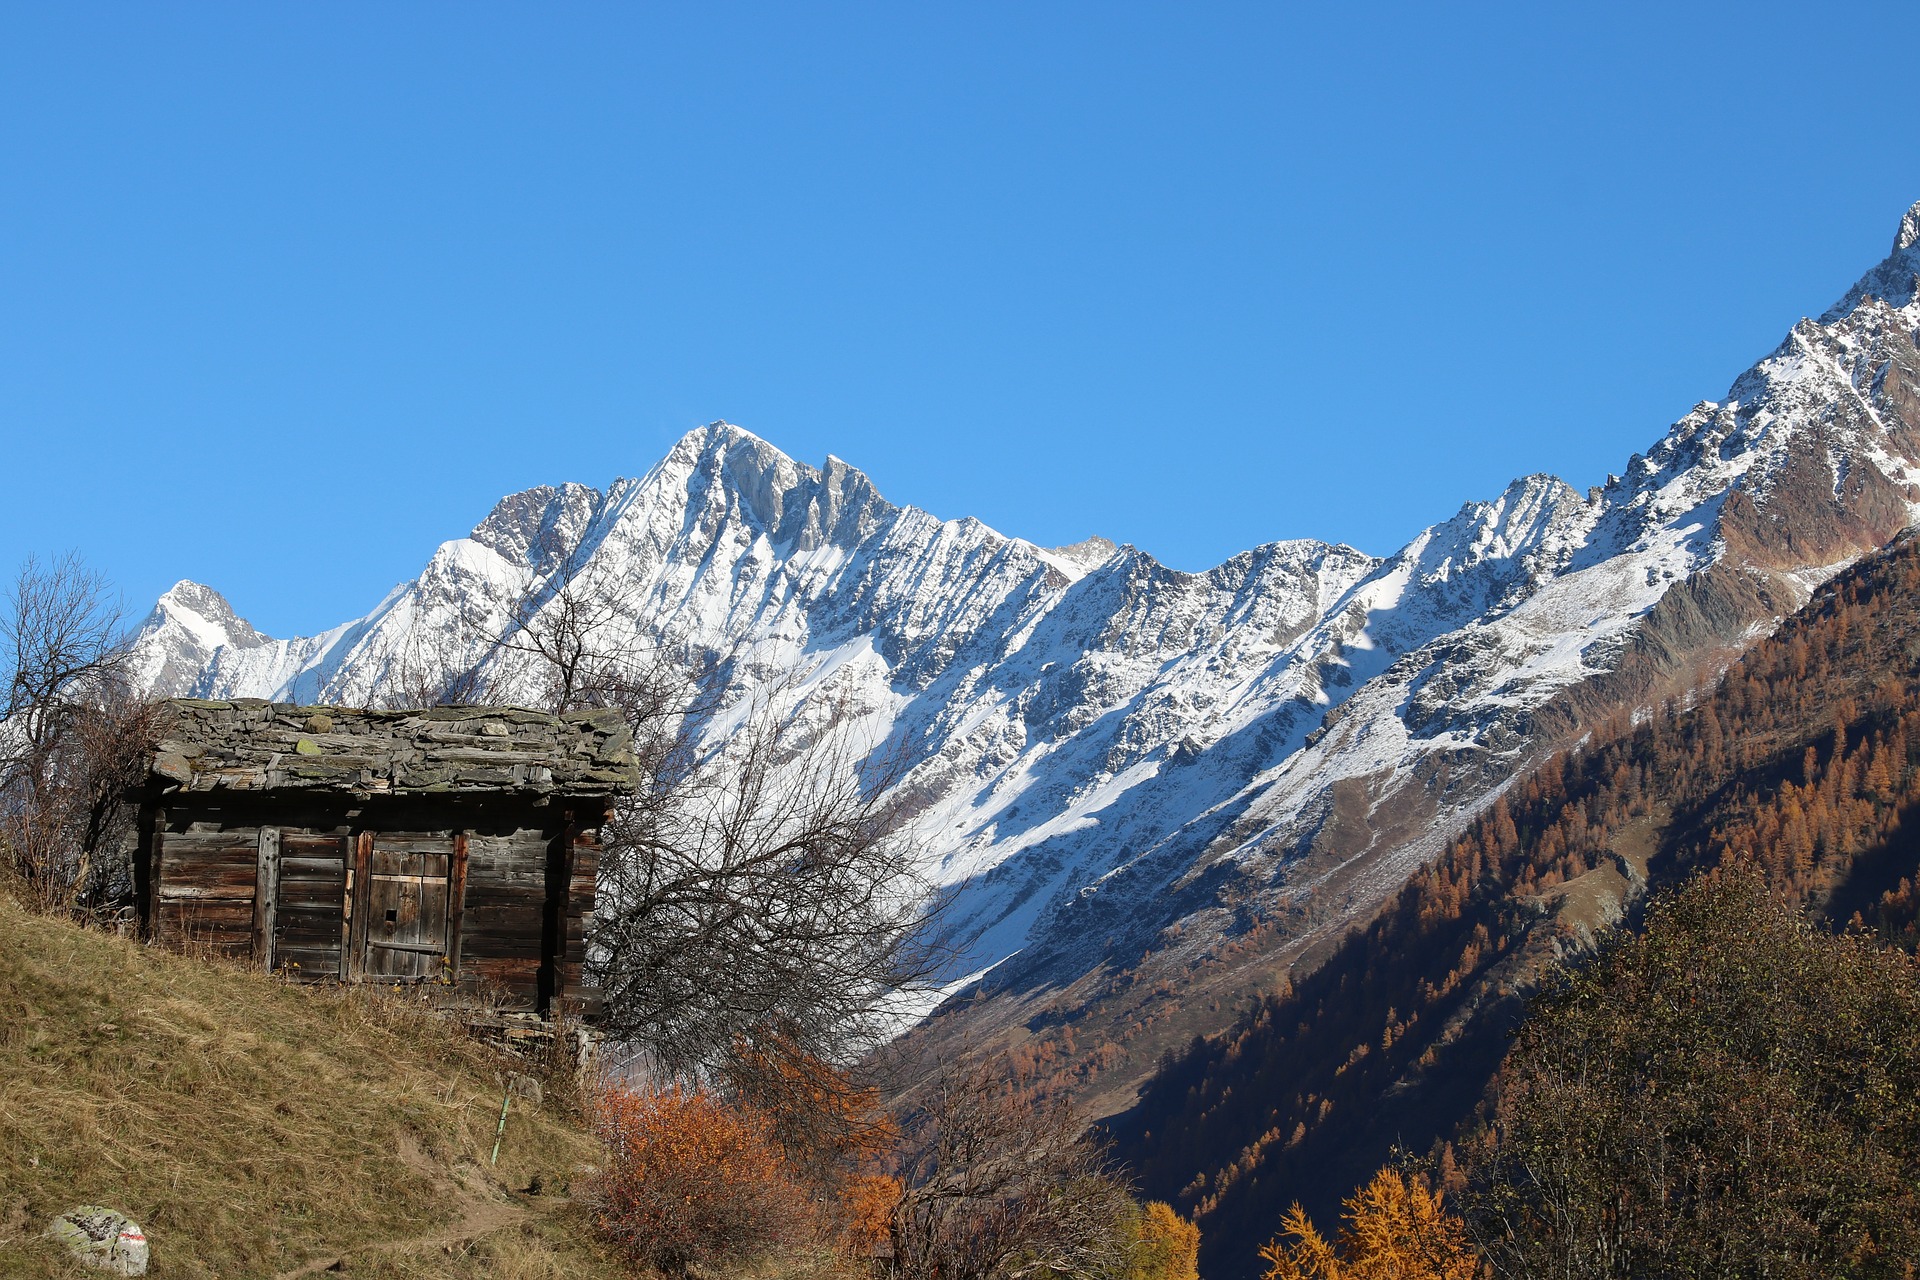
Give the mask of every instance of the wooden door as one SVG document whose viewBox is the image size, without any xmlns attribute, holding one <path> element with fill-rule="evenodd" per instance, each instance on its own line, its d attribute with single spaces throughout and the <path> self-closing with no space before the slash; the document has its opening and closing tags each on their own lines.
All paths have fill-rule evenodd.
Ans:
<svg viewBox="0 0 1920 1280">
<path fill-rule="evenodd" d="M 454 841 L 451 836 L 372 832 L 369 844 L 360 944 L 359 976 L 371 981 L 418 981 L 439 978 L 450 961 L 449 904 Z"/>
</svg>

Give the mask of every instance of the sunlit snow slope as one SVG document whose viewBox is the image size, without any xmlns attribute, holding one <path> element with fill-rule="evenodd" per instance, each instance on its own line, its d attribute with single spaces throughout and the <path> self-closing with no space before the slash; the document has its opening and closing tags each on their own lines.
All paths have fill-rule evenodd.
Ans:
<svg viewBox="0 0 1920 1280">
<path fill-rule="evenodd" d="M 1056 551 L 884 500 L 863 474 L 834 458 L 816 470 L 724 422 L 690 433 L 642 479 L 517 493 L 365 616 L 313 638 L 274 641 L 255 632 L 211 589 L 185 581 L 163 596 L 140 637 L 140 672 L 165 694 L 358 703 L 400 664 L 471 662 L 514 598 L 564 564 L 625 587 L 636 634 L 714 655 L 740 698 L 796 670 L 794 697 L 842 700 L 875 750 L 905 750 L 921 839 L 939 878 L 957 889 L 950 922 L 967 947 L 956 973 L 988 969 L 973 1023 L 1003 1031 L 1042 994 L 1119 966 L 1177 973 L 1252 918 L 1285 916 L 1279 947 L 1294 953 L 1375 905 L 1538 750 L 1575 739 L 1587 724 L 1681 690 L 1804 598 L 1811 585 L 1912 522 L 1920 477 L 1918 206 L 1903 220 L 1894 253 L 1818 321 L 1803 321 L 1720 402 L 1701 404 L 1607 485 L 1583 495 L 1550 476 L 1529 476 L 1423 533 L 1386 561 L 1317 541 L 1273 542 L 1195 576 L 1097 539 Z"/>
</svg>

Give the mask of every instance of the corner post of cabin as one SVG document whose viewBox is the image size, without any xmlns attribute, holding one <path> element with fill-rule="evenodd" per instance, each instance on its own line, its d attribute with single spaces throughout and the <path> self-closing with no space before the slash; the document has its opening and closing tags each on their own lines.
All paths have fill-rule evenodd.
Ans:
<svg viewBox="0 0 1920 1280">
<path fill-rule="evenodd" d="M 586 984 L 586 936 L 595 906 L 600 849 L 599 830 L 613 818 L 611 802 L 571 812 L 567 829 L 568 863 L 563 950 L 559 988 L 561 995 L 560 1010 L 570 1017 L 586 1017 L 596 1011 L 597 1000 Z"/>
<path fill-rule="evenodd" d="M 339 947 L 335 977 L 344 982 L 350 978 L 351 935 L 354 919 L 353 903 L 356 880 L 355 872 L 357 840 L 350 830 L 340 837 L 340 855 L 342 866 L 341 916 L 339 934 Z"/>
<path fill-rule="evenodd" d="M 571 815 L 563 806 L 541 804 L 539 823 L 545 839 L 545 863 L 543 871 L 539 965 L 537 975 L 536 1009 L 544 1016 L 553 1017 L 562 991 L 562 968 L 567 927 L 566 910 L 566 889 L 571 869 Z"/>
<path fill-rule="evenodd" d="M 166 834 L 171 816 L 164 807 L 156 807 L 148 857 L 150 939 L 176 945 L 184 943 L 184 935 L 177 927 L 178 919 L 169 919 L 165 897 L 169 884 L 166 868 Z"/>
<path fill-rule="evenodd" d="M 132 865 L 136 907 L 139 917 L 139 935 L 150 939 L 154 928 L 155 873 L 158 866 L 158 832 L 160 821 L 158 805 L 150 800 L 139 806 L 136 831 L 137 839 Z"/>
<path fill-rule="evenodd" d="M 578 985 L 578 974 L 573 963 L 581 931 L 575 909 L 574 884 L 578 867 L 578 846 L 582 830 L 578 813 L 570 807 L 564 811 L 561 827 L 561 872 L 557 893 L 560 925 L 556 941 L 554 995 L 550 1016 L 558 1018 L 574 1013 L 573 997 Z"/>
</svg>

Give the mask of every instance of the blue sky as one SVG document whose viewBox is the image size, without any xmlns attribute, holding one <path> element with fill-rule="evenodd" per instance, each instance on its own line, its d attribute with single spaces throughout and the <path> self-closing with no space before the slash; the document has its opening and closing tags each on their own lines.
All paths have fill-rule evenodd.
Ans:
<svg viewBox="0 0 1920 1280">
<path fill-rule="evenodd" d="M 72 5 L 0 8 L 0 535 L 0 569 L 32 551 L 79 550 L 117 582 L 136 612 L 179 576 L 210 582 L 270 633 L 308 632 L 363 611 L 510 490 L 643 473 L 684 430 L 726 417 L 809 463 L 833 453 L 868 471 L 888 497 L 1053 544 L 1100 532 L 1193 570 L 1275 537 L 1324 536 L 1380 553 L 1525 471 L 1594 484 L 1830 301 L 1886 251 L 1901 211 L 1920 196 L 1911 6 L 820 4 Z"/>
</svg>

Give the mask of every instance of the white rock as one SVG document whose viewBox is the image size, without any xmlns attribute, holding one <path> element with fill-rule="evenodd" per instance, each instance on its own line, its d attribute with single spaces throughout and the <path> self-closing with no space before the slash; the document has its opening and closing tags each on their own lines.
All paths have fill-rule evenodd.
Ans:
<svg viewBox="0 0 1920 1280">
<path fill-rule="evenodd" d="M 149 1247 L 143 1230 L 123 1213 L 98 1205 L 81 1205 L 53 1218 L 45 1235 L 65 1245 L 70 1254 L 85 1265 L 119 1276 L 142 1276 L 148 1273 Z"/>
</svg>

